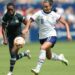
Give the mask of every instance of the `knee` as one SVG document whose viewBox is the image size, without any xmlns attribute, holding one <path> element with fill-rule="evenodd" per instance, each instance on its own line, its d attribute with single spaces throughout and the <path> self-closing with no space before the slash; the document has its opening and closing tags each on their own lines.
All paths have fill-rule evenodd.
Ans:
<svg viewBox="0 0 75 75">
<path fill-rule="evenodd" d="M 47 49 L 43 46 L 41 46 L 40 48 L 41 50 L 45 50 Z"/>
</svg>

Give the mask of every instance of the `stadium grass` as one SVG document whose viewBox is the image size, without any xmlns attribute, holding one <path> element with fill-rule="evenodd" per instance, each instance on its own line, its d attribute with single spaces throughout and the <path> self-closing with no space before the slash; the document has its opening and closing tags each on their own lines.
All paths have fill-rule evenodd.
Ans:
<svg viewBox="0 0 75 75">
<path fill-rule="evenodd" d="M 46 60 L 43 66 L 39 75 L 75 75 L 75 41 L 71 41 L 73 42 L 57 42 L 57 43 L 53 49 L 51 50 L 54 52 L 59 53 L 63 53 L 65 56 L 69 61 L 69 65 L 67 66 L 66 66 L 60 62 L 58 61 Z M 31 60 L 30 60 L 25 57 L 22 59 L 17 61 L 14 69 L 14 75 L 34 75 L 31 71 L 31 69 L 35 67 L 36 65 L 37 59 L 38 61 L 39 50 L 40 44 L 38 43 L 29 43 L 31 44 L 26 44 L 25 47 L 20 50 L 20 52 L 25 51 L 23 50 L 29 49 L 31 52 L 32 56 Z M 10 57 L 8 47 L 3 45 L 4 46 L 0 46 L 0 75 L 7 75 L 9 68 L 9 61 Z"/>
</svg>

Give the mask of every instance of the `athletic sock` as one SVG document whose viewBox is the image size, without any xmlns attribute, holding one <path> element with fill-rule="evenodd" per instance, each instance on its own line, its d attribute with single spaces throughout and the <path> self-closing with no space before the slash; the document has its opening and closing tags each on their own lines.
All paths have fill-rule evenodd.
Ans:
<svg viewBox="0 0 75 75">
<path fill-rule="evenodd" d="M 52 58 L 50 59 L 55 60 L 61 61 L 60 56 L 57 54 L 52 52 Z"/>
<path fill-rule="evenodd" d="M 45 60 L 46 56 L 46 51 L 45 50 L 41 50 L 40 53 L 38 62 L 36 68 L 39 72 Z"/>
<path fill-rule="evenodd" d="M 10 65 L 10 72 L 14 72 L 13 71 L 16 60 L 16 54 L 15 53 L 11 53 Z"/>
</svg>

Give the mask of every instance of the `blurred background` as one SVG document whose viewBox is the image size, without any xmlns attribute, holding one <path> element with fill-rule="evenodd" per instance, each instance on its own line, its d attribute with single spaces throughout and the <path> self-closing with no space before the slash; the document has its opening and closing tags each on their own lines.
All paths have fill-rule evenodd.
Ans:
<svg viewBox="0 0 75 75">
<path fill-rule="evenodd" d="M 59 40 L 55 46 L 52 51 L 57 53 L 60 54 L 58 53 L 63 53 L 65 56 L 69 61 L 69 65 L 66 67 L 63 63 L 62 65 L 59 61 L 58 63 L 51 61 L 47 61 L 46 59 L 46 62 L 43 67 L 41 71 L 40 75 L 50 75 L 48 74 L 53 75 L 75 75 L 75 0 L 54 0 L 53 9 L 55 9 L 56 8 L 58 13 L 66 19 L 70 27 L 71 35 L 72 35 L 72 39 L 73 41 L 68 42 L 66 38 L 66 30 L 64 26 L 65 25 L 63 25 L 59 23 L 56 26 L 56 28 L 58 36 L 58 40 Z M 9 61 L 10 57 L 9 53 L 8 46 L 2 45 L 3 43 L 1 29 L 2 31 L 1 22 L 2 16 L 3 16 L 6 10 L 6 4 L 9 2 L 13 2 L 16 6 L 16 12 L 17 12 L 23 15 L 24 16 L 25 16 L 29 19 L 31 15 L 35 13 L 36 12 L 42 8 L 41 4 L 43 0 L 0 0 L 0 75 L 6 75 L 9 69 Z M 15 66 L 14 75 L 34 75 L 31 73 L 31 69 L 35 66 L 33 65 L 36 65 L 36 62 L 38 57 L 40 46 L 40 44 L 38 42 L 38 27 L 36 23 L 32 23 L 33 27 L 31 28 L 26 40 L 29 43 L 25 44 L 25 47 L 20 50 L 21 52 L 29 49 L 31 52 L 32 58 L 33 59 L 29 60 L 26 58 L 21 59 L 21 61 L 17 62 L 17 64 Z"/>
<path fill-rule="evenodd" d="M 30 16 L 36 12 L 41 9 L 42 5 L 41 7 L 41 4 L 43 0 L 0 0 L 0 44 L 2 44 L 2 37 L 1 28 L 2 30 L 1 25 L 1 21 L 2 17 L 6 10 L 6 4 L 10 2 L 13 2 L 16 6 L 16 12 L 17 12 L 23 15 L 23 16 L 27 16 L 28 20 Z M 75 0 L 54 0 L 53 9 L 56 8 L 57 9 L 59 14 L 63 16 L 67 21 L 70 27 L 70 29 L 73 40 L 75 40 Z M 38 40 L 38 27 L 36 23 L 33 23 L 33 27 L 31 28 L 28 36 L 27 37 L 27 42 L 37 42 Z M 66 39 L 66 31 L 64 25 L 60 24 L 59 22 L 56 26 L 58 36 L 58 40 L 63 41 L 67 40 Z"/>
</svg>

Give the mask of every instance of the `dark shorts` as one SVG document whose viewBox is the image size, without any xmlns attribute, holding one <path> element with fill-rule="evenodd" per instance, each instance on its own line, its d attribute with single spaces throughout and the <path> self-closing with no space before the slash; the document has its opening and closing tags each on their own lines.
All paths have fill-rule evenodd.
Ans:
<svg viewBox="0 0 75 75">
<path fill-rule="evenodd" d="M 22 36 L 20 35 L 9 35 L 8 37 L 7 35 L 8 41 L 9 49 L 11 50 L 13 48 L 14 44 L 13 45 L 14 39 L 18 36 Z"/>
<path fill-rule="evenodd" d="M 57 37 L 56 36 L 52 36 L 44 39 L 40 39 L 40 44 L 43 44 L 44 42 L 48 42 L 52 43 L 52 48 L 54 46 L 57 40 Z"/>
</svg>

